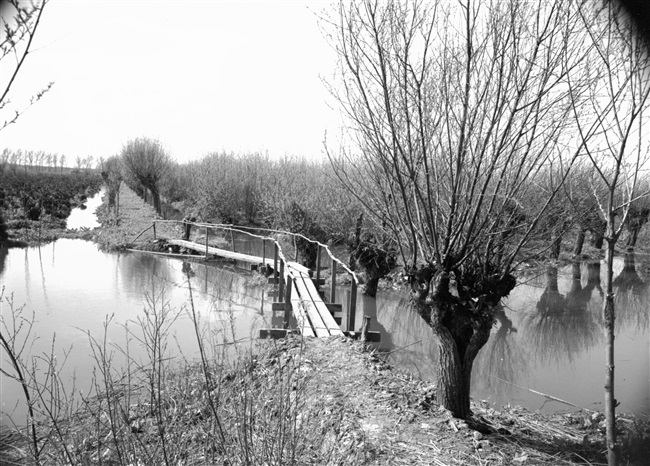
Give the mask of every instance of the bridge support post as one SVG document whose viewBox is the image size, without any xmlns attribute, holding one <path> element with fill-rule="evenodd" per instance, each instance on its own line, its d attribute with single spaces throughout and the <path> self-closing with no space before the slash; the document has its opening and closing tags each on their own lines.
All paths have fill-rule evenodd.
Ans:
<svg viewBox="0 0 650 466">
<path fill-rule="evenodd" d="M 262 240 L 263 248 L 263 255 L 262 253 L 263 261 L 263 266 L 265 270 L 266 268 L 266 240 L 264 239 Z"/>
<path fill-rule="evenodd" d="M 368 335 L 370 324 L 371 317 L 367 315 L 364 315 L 362 323 L 361 332 L 361 337 L 360 335 L 361 342 L 366 343 L 368 339 Z"/>
<path fill-rule="evenodd" d="M 284 298 L 284 279 L 285 281 L 284 274 L 284 262 L 281 258 L 280 261 L 280 270 L 279 283 L 278 298 L 279 302 L 282 302 Z"/>
<path fill-rule="evenodd" d="M 153 228 L 153 237 L 155 241 L 156 239 L 156 223 L 155 220 L 152 224 Z"/>
<path fill-rule="evenodd" d="M 285 308 L 284 319 L 283 326 L 284 324 L 284 329 L 288 329 L 290 320 L 291 308 L 292 281 L 288 280 L 287 282 L 285 300 Z"/>
<path fill-rule="evenodd" d="M 330 295 L 330 303 L 334 303 L 335 302 L 336 294 L 336 261 L 332 257 L 331 264 L 331 274 Z"/>
<path fill-rule="evenodd" d="M 274 242 L 274 255 L 273 270 L 274 275 L 273 275 L 276 281 L 277 282 L 279 274 L 278 273 L 278 246 L 277 242 Z"/>
<path fill-rule="evenodd" d="M 350 292 L 350 300 L 348 310 L 347 331 L 354 331 L 356 315 L 357 286 L 356 282 L 352 276 Z"/>
<path fill-rule="evenodd" d="M 206 226 L 205 241 L 205 254 L 206 260 L 208 257 L 208 250 L 209 232 L 209 228 L 210 227 Z"/>
</svg>

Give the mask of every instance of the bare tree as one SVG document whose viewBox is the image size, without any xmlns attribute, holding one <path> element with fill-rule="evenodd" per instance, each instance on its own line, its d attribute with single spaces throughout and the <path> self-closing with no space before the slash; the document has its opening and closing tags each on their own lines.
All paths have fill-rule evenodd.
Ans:
<svg viewBox="0 0 650 466">
<path fill-rule="evenodd" d="M 44 8 L 49 0 L 35 1 L 30 2 L 15 0 L 10 0 L 1 5 L 0 26 L 2 33 L 0 40 L 0 65 L 8 77 L 6 82 L 3 82 L 0 98 L 0 111 L 5 111 L 10 101 L 9 97 L 11 89 L 27 57 L 31 52 L 32 42 L 40 23 Z M 48 91 L 54 83 L 50 83 L 33 95 L 27 105 L 19 109 L 14 109 L 13 113 L 0 124 L 0 131 L 9 125 L 16 122 L 19 117 Z"/>
<path fill-rule="evenodd" d="M 328 155 L 340 179 L 365 207 L 376 223 L 396 240 L 410 283 L 412 305 L 429 326 L 439 345 L 437 400 L 459 418 L 470 417 L 470 381 L 474 359 L 489 337 L 499 303 L 517 284 L 513 274 L 520 258 L 539 253 L 535 236 L 546 213 L 578 153 L 569 135 L 571 102 L 565 74 L 581 58 L 580 46 L 572 41 L 576 21 L 564 2 L 525 3 L 513 0 L 496 2 L 464 0 L 457 3 L 410 1 L 406 3 L 369 0 L 340 5 L 337 16 L 327 23 L 340 60 L 340 81 L 330 87 L 351 128 L 336 154 L 328 147 Z M 551 171 L 558 177 L 551 190 L 536 189 Z"/>
<path fill-rule="evenodd" d="M 159 141 L 147 138 L 138 138 L 128 142 L 123 148 L 121 154 L 121 158 L 124 169 L 132 175 L 143 187 L 151 192 L 153 199 L 155 210 L 160 214 L 161 212 L 160 195 L 160 183 L 168 172 L 171 164 L 171 159 L 168 153 L 164 149 Z"/>
<path fill-rule="evenodd" d="M 593 191 L 604 193 L 595 199 L 606 222 L 606 287 L 603 305 L 604 329 L 607 343 L 606 356 L 605 411 L 606 416 L 608 461 L 611 466 L 617 464 L 618 456 L 615 425 L 615 408 L 618 403 L 615 398 L 615 313 L 613 279 L 613 264 L 616 244 L 624 227 L 634 213 L 634 202 L 648 195 L 641 175 L 650 155 L 650 143 L 647 136 L 647 123 L 650 106 L 650 61 L 648 45 L 631 19 L 614 2 L 604 1 L 595 3 L 576 2 L 585 30 L 585 42 L 590 43 L 590 57 L 585 66 L 575 70 L 576 80 L 590 83 L 589 92 L 584 99 L 576 99 L 574 103 L 575 119 L 589 164 L 594 168 Z M 568 83 L 574 86 L 574 78 Z"/>
<path fill-rule="evenodd" d="M 109 203 L 108 204 L 109 210 L 114 207 L 115 218 L 119 218 L 119 192 L 123 177 L 122 176 L 122 165 L 119 156 L 112 156 L 105 160 L 100 158 L 100 169 L 101 175 L 107 186 Z"/>
</svg>

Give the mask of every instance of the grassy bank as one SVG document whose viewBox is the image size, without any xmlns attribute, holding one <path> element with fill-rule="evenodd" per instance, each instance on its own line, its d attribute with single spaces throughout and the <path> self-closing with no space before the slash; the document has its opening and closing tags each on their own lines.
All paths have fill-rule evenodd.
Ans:
<svg viewBox="0 0 650 466">
<path fill-rule="evenodd" d="M 435 388 L 407 375 L 392 370 L 379 355 L 345 338 L 303 340 L 299 338 L 261 343 L 255 353 L 242 352 L 230 363 L 219 358 L 164 367 L 159 374 L 128 372 L 130 379 L 113 379 L 108 390 L 84 402 L 55 428 L 51 423 L 41 425 L 42 464 L 103 464 L 120 465 L 143 464 L 259 464 L 450 465 L 523 465 L 605 464 L 602 416 L 589 412 L 549 416 L 512 407 L 498 412 L 485 404 L 473 404 L 474 420 L 470 423 L 457 420 L 435 405 Z M 649 425 L 623 418 L 619 419 L 625 464 L 647 464 Z M 2 464 L 31 464 L 33 458 L 27 437 L 15 432 L 12 437 L 3 438 Z"/>
</svg>

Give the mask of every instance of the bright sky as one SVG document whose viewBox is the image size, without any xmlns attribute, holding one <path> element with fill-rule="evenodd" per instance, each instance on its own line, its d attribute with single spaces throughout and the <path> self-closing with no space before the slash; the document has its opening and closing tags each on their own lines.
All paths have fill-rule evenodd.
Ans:
<svg viewBox="0 0 650 466">
<path fill-rule="evenodd" d="M 69 162 L 78 156 L 107 157 L 118 153 L 128 139 L 143 136 L 159 138 L 177 161 L 196 159 L 212 151 L 267 151 L 272 155 L 294 154 L 321 158 L 325 130 L 335 131 L 339 120 L 329 105 L 332 101 L 320 78 L 331 79 L 335 66 L 335 56 L 318 27 L 317 16 L 331 2 L 290 0 L 248 1 L 192 0 L 53 0 L 46 6 L 33 49 L 12 89 L 10 111 L 23 106 L 35 92 L 54 80 L 53 88 L 14 124 L 0 131 L 0 148 L 35 150 L 65 154 Z M 0 81 L 4 84 L 9 71 L 3 62 L 0 72 Z M 0 122 L 11 116 L 2 112 Z"/>
</svg>

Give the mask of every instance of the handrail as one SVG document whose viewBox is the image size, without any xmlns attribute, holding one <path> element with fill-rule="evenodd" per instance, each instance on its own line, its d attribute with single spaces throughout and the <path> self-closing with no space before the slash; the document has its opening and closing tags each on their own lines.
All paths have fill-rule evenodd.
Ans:
<svg viewBox="0 0 650 466">
<path fill-rule="evenodd" d="M 256 235 L 247 231 L 242 230 L 242 228 L 253 229 L 260 231 L 264 231 L 295 236 L 302 238 L 311 243 L 314 243 L 325 249 L 331 259 L 341 265 L 344 270 L 351 276 L 357 285 L 360 284 L 355 272 L 353 271 L 344 263 L 334 255 L 327 245 L 315 240 L 309 238 L 299 233 L 295 233 L 283 230 L 279 230 L 254 227 L 239 226 L 231 224 L 215 224 L 194 222 L 179 220 L 154 220 L 154 222 L 173 223 L 180 223 L 191 224 L 196 226 L 211 227 L 215 227 L 238 232 L 262 239 L 272 239 L 280 248 L 280 246 L 274 238 L 267 236 Z"/>
<path fill-rule="evenodd" d="M 274 258 L 274 276 L 278 278 L 279 290 L 279 301 L 289 302 L 291 294 L 291 282 L 293 278 L 285 266 L 289 263 L 278 240 L 271 236 L 263 236 L 252 233 L 243 229 L 252 229 L 288 235 L 302 238 L 311 243 L 318 245 L 318 264 L 316 274 L 317 281 L 319 279 L 320 265 L 320 248 L 324 248 L 327 252 L 332 261 L 331 266 L 332 270 L 330 300 L 333 304 L 335 295 L 336 283 L 336 268 L 337 262 L 352 278 L 349 300 L 349 305 L 346 328 L 353 330 L 355 324 L 357 289 L 359 281 L 355 273 L 345 264 L 334 255 L 327 245 L 298 233 L 294 233 L 286 231 L 251 227 L 243 227 L 230 224 L 215 224 L 183 220 L 161 220 L 155 219 L 152 224 L 155 238 L 155 226 L 157 222 L 197 226 L 206 228 L 206 257 L 207 257 L 209 233 L 208 228 L 215 228 L 227 231 L 241 233 L 265 241 L 270 240 L 275 247 L 280 264 L 278 272 Z M 287 286 L 284 290 L 285 281 Z M 234 238 L 233 240 L 233 251 L 234 249 Z"/>
</svg>

